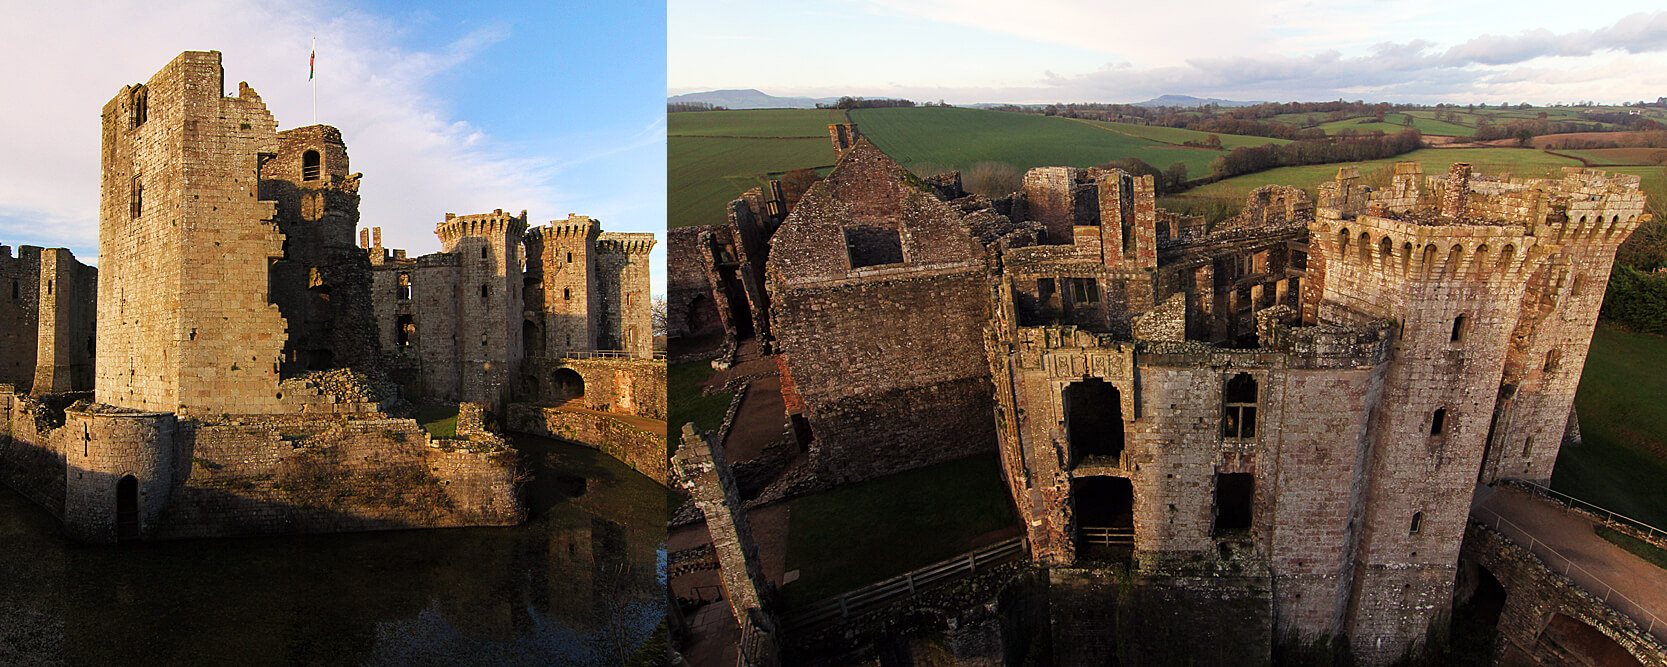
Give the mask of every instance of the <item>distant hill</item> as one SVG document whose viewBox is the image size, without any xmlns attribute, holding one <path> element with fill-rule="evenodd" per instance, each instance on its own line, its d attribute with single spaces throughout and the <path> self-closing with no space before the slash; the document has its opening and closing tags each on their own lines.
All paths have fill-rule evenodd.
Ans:
<svg viewBox="0 0 1667 667">
<path fill-rule="evenodd" d="M 1198 107 L 1212 104 L 1224 107 L 1234 107 L 1253 106 L 1264 102 L 1250 101 L 1239 101 L 1211 98 L 1200 98 L 1183 95 L 1164 95 L 1147 101 L 1137 102 L 1134 106 L 1157 107 Z"/>
<path fill-rule="evenodd" d="M 831 104 L 838 101 L 838 97 L 818 98 L 792 97 L 779 97 L 770 95 L 756 89 L 722 90 L 691 93 L 667 97 L 667 103 L 694 102 L 706 103 L 731 109 L 766 109 L 779 108 L 802 109 L 814 109 L 818 103 Z"/>
</svg>

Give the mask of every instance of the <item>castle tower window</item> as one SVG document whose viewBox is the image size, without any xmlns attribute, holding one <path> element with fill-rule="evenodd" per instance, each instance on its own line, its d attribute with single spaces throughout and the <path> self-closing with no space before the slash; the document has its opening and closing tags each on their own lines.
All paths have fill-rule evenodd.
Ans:
<svg viewBox="0 0 1667 667">
<path fill-rule="evenodd" d="M 1421 531 L 1423 519 L 1423 515 L 1421 511 L 1413 513 L 1409 530 L 1409 535 L 1415 535 L 1420 533 Z"/>
<path fill-rule="evenodd" d="M 1093 304 L 1099 302 L 1099 292 L 1096 279 L 1091 278 L 1067 278 L 1066 286 L 1071 296 L 1073 304 Z"/>
<path fill-rule="evenodd" d="M 118 541 L 131 541 L 139 539 L 140 535 L 138 485 L 136 478 L 132 475 L 127 475 L 119 480 L 116 490 L 117 501 L 116 511 L 117 537 Z"/>
<path fill-rule="evenodd" d="M 302 177 L 303 181 L 315 181 L 320 179 L 321 175 L 321 157 L 318 151 L 314 150 L 308 150 L 303 154 L 302 163 Z"/>
<path fill-rule="evenodd" d="M 1216 475 L 1215 502 L 1215 520 L 1212 530 L 1212 537 L 1219 537 L 1235 532 L 1244 531 L 1252 528 L 1252 514 L 1254 491 L 1254 476 L 1249 473 L 1224 473 Z"/>
<path fill-rule="evenodd" d="M 1466 333 L 1468 323 L 1467 316 L 1461 314 L 1454 319 L 1450 335 L 1450 342 L 1462 342 Z"/>
<path fill-rule="evenodd" d="M 1522 457 L 1527 457 L 1531 455 L 1532 449 L 1532 437 L 1527 437 L 1524 441 L 1522 452 Z"/>
<path fill-rule="evenodd" d="M 480 248 L 480 256 L 483 260 L 488 257 L 488 249 L 484 246 Z"/>
<path fill-rule="evenodd" d="M 412 315 L 399 315 L 396 320 L 396 344 L 401 347 L 409 347 L 414 339 L 415 333 L 415 327 Z"/>
<path fill-rule="evenodd" d="M 410 277 L 409 273 L 400 273 L 398 276 L 398 287 L 396 293 L 397 298 L 401 300 L 407 300 L 411 299 L 411 290 Z"/>
<path fill-rule="evenodd" d="M 490 289 L 489 285 L 483 284 L 480 288 L 480 294 L 481 298 L 485 299 L 489 298 L 490 294 Z"/>
<path fill-rule="evenodd" d="M 1437 408 L 1432 415 L 1430 434 L 1433 437 L 1438 437 L 1444 435 L 1445 423 L 1447 412 L 1445 408 Z"/>
<path fill-rule="evenodd" d="M 132 92 L 131 105 L 131 127 L 136 128 L 145 123 L 148 118 L 148 88 L 141 86 Z"/>
<path fill-rule="evenodd" d="M 51 295 L 53 292 L 54 284 L 53 280 L 49 279 L 47 283 L 47 295 Z"/>
<path fill-rule="evenodd" d="M 143 186 L 139 176 L 134 176 L 131 181 L 130 194 L 130 213 L 131 217 L 137 217 L 141 214 L 143 206 Z"/>
<path fill-rule="evenodd" d="M 1543 372 L 1551 372 L 1556 370 L 1560 363 L 1561 350 L 1557 348 L 1553 348 L 1547 351 L 1543 368 Z"/>
<path fill-rule="evenodd" d="M 1246 373 L 1239 373 L 1227 382 L 1224 389 L 1223 438 L 1229 440 L 1250 440 L 1256 437 L 1257 384 L 1254 378 Z"/>
<path fill-rule="evenodd" d="M 20 284 L 18 280 L 14 279 L 11 285 L 11 298 L 15 300 L 20 299 Z"/>
<path fill-rule="evenodd" d="M 1111 465 L 1120 465 L 1120 456 L 1124 448 L 1124 429 L 1119 392 L 1114 385 L 1097 378 L 1089 378 L 1069 385 L 1064 389 L 1062 397 L 1069 446 L 1073 465 L 1081 462 L 1090 457 L 1103 458 Z"/>
<path fill-rule="evenodd" d="M 569 263 L 573 262 L 573 256 L 571 252 L 567 252 L 565 256 L 566 257 L 565 262 Z"/>
<path fill-rule="evenodd" d="M 563 300 L 571 300 L 571 288 L 563 288 Z"/>
</svg>

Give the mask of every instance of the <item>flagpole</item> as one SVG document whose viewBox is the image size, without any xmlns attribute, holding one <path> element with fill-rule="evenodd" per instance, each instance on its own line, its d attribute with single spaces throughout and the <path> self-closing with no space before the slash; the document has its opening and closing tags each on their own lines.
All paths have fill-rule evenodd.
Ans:
<svg viewBox="0 0 1667 667">
<path fill-rule="evenodd" d="M 317 99 L 316 79 L 314 76 L 314 62 L 316 59 L 316 36 L 312 40 L 312 48 L 309 66 L 309 78 L 312 85 L 313 103 L 314 117 L 315 125 L 318 124 Z"/>
</svg>

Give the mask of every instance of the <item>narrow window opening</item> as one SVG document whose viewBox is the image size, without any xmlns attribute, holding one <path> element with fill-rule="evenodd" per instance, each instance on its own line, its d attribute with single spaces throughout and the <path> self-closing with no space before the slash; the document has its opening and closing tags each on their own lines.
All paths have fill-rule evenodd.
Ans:
<svg viewBox="0 0 1667 667">
<path fill-rule="evenodd" d="M 480 249 L 480 257 L 483 259 L 487 258 L 488 254 L 488 250 L 485 246 Z"/>
<path fill-rule="evenodd" d="M 136 478 L 132 475 L 127 475 L 120 479 L 117 485 L 117 522 L 117 540 L 123 542 L 137 540 L 140 536 L 138 485 Z"/>
<path fill-rule="evenodd" d="M 1545 361 L 1543 367 L 1543 372 L 1551 372 L 1556 370 L 1560 364 L 1560 349 L 1552 348 L 1546 354 Z"/>
<path fill-rule="evenodd" d="M 54 286 L 54 280 L 49 279 L 47 283 L 47 289 L 46 291 L 47 295 L 52 295 Z"/>
<path fill-rule="evenodd" d="M 396 344 L 401 347 L 409 347 L 414 339 L 415 331 L 414 319 L 412 315 L 401 315 L 397 317 L 396 326 Z"/>
<path fill-rule="evenodd" d="M 131 128 L 137 128 L 146 122 L 148 118 L 148 89 L 142 86 L 133 92 L 132 99 Z"/>
<path fill-rule="evenodd" d="M 411 299 L 411 292 L 410 275 L 407 273 L 400 273 L 398 276 L 398 286 L 396 294 L 398 299 L 403 300 L 407 300 Z"/>
<path fill-rule="evenodd" d="M 137 217 L 141 214 L 143 207 L 143 186 L 139 176 L 135 176 L 131 178 L 130 197 L 130 217 Z"/>
<path fill-rule="evenodd" d="M 1243 440 L 1252 439 L 1256 436 L 1257 384 L 1254 378 L 1246 373 L 1239 373 L 1227 382 L 1224 389 L 1223 438 L 1231 440 Z"/>
<path fill-rule="evenodd" d="M 318 151 L 314 150 L 308 150 L 303 154 L 302 175 L 303 181 L 313 181 L 320 180 L 321 176 L 321 157 Z"/>
<path fill-rule="evenodd" d="M 1414 535 L 1421 533 L 1423 515 L 1421 511 L 1413 513 L 1410 525 L 1409 534 Z"/>
<path fill-rule="evenodd" d="M 1532 436 L 1527 438 L 1525 438 L 1522 450 L 1522 456 L 1527 457 L 1531 455 L 1532 449 Z"/>
<path fill-rule="evenodd" d="M 1466 334 L 1467 322 L 1467 316 L 1461 314 L 1454 319 L 1450 335 L 1450 342 L 1461 342 Z"/>
<path fill-rule="evenodd" d="M 484 299 L 489 298 L 490 292 L 489 285 L 483 284 L 480 288 L 480 296 Z"/>
<path fill-rule="evenodd" d="M 20 285 L 19 281 L 14 279 L 11 284 L 11 298 L 15 300 L 20 298 Z"/>
<path fill-rule="evenodd" d="M 1440 436 L 1444 434 L 1445 422 L 1447 412 L 1445 408 L 1439 408 L 1434 411 L 1431 424 L 1430 436 Z"/>
<path fill-rule="evenodd" d="M 573 256 L 571 252 L 567 252 L 565 262 L 569 263 L 573 262 Z"/>
<path fill-rule="evenodd" d="M 1254 493 L 1254 476 L 1249 473 L 1225 473 L 1216 475 L 1215 502 L 1216 515 L 1212 536 L 1219 537 L 1233 532 L 1249 530 L 1252 525 L 1252 509 Z"/>
<path fill-rule="evenodd" d="M 571 300 L 571 288 L 563 288 L 563 300 Z"/>
</svg>

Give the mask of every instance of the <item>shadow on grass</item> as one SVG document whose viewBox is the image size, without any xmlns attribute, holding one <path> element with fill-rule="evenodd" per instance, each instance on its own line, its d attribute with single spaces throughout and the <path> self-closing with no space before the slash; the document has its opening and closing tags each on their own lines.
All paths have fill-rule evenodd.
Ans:
<svg viewBox="0 0 1667 667">
<path fill-rule="evenodd" d="M 992 452 L 840 488 L 791 501 L 786 569 L 800 571 L 799 579 L 783 588 L 783 599 L 789 608 L 823 599 L 939 561 L 1008 536 L 1021 527 L 1000 474 L 998 456 Z"/>
<path fill-rule="evenodd" d="M 415 408 L 414 418 L 433 438 L 457 438 L 457 423 L 459 408 L 457 404 L 448 405 L 420 405 Z"/>
<path fill-rule="evenodd" d="M 1554 489 L 1655 526 L 1667 526 L 1667 486 L 1659 482 L 1667 476 L 1667 377 L 1658 370 L 1667 367 L 1667 338 L 1622 332 L 1601 324 L 1595 333 L 1576 399 L 1584 442 L 1579 447 L 1564 447 L 1559 454 L 1551 484 Z"/>
</svg>

